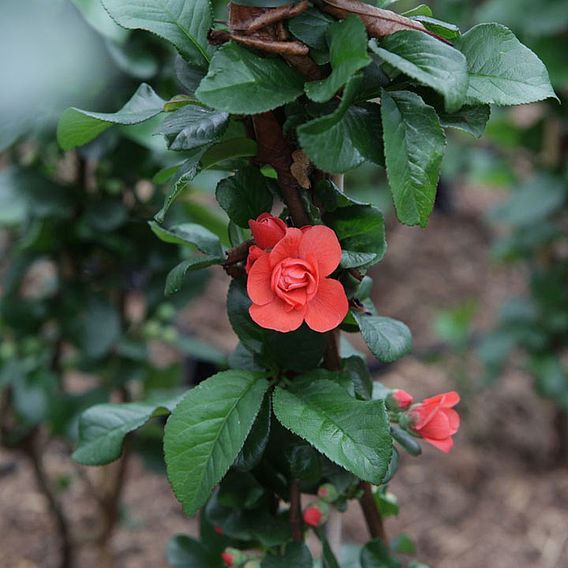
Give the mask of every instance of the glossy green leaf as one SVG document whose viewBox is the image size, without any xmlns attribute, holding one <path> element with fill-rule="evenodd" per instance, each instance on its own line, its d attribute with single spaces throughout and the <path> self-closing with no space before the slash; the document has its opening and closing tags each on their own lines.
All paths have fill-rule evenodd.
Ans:
<svg viewBox="0 0 568 568">
<path fill-rule="evenodd" d="M 465 106 L 455 113 L 438 112 L 441 127 L 458 129 L 468 133 L 477 138 L 481 137 L 485 129 L 485 127 L 490 117 L 490 107 L 487 105 L 479 105 L 475 106 Z"/>
<path fill-rule="evenodd" d="M 477 25 L 466 33 L 456 42 L 456 46 L 466 57 L 468 64 L 469 85 L 467 93 L 467 98 L 471 105 L 481 103 L 501 105 L 513 105 L 529 103 L 551 98 L 557 98 L 551 85 L 546 67 L 532 51 L 521 43 L 509 29 L 497 23 Z"/>
<path fill-rule="evenodd" d="M 190 390 L 179 403 L 168 420 L 164 436 L 164 451 L 169 480 L 186 513 L 191 516 L 204 504 L 213 488 L 224 476 L 242 448 L 260 408 L 268 383 L 261 374 L 235 370 L 229 370 L 217 374 Z"/>
<path fill-rule="evenodd" d="M 424 14 L 425 15 L 418 15 L 412 18 L 413 19 L 423 24 L 425 28 L 440 37 L 449 41 L 454 41 L 461 36 L 458 26 L 439 20 L 428 15 Z"/>
<path fill-rule="evenodd" d="M 245 279 L 233 279 L 229 287 L 227 299 L 227 305 L 228 317 L 232 327 L 244 347 L 253 353 L 259 353 L 262 351 L 265 337 L 265 331 L 253 322 L 249 314 L 249 308 L 252 304 L 247 292 Z"/>
<path fill-rule="evenodd" d="M 403 73 L 423 84 L 430 87 L 444 96 L 447 110 L 454 113 L 464 104 L 468 85 L 467 62 L 463 54 L 453 47 L 422 32 L 414 30 L 407 30 L 395 33 L 381 40 L 378 45 L 375 39 L 370 42 L 371 49 L 385 61 Z"/>
<path fill-rule="evenodd" d="M 138 88 L 134 95 L 120 110 L 114 113 L 100 113 L 87 111 L 75 108 L 70 108 L 65 111 L 60 118 L 57 130 L 57 138 L 59 144 L 64 151 L 86 144 L 101 134 L 113 125 L 134 125 L 145 121 L 162 112 L 165 101 L 158 96 L 149 85 L 143 83 Z"/>
<path fill-rule="evenodd" d="M 422 449 L 418 440 L 405 431 L 396 426 L 391 426 L 391 433 L 394 439 L 411 455 L 415 457 L 421 455 Z"/>
<path fill-rule="evenodd" d="M 383 164 L 383 150 L 381 136 L 381 124 L 378 104 L 370 103 L 352 104 L 363 78 L 359 76 L 351 80 L 346 88 L 339 106 L 330 114 L 309 121 L 298 127 L 297 132 L 301 147 L 312 161 L 322 170 L 332 173 L 340 173 L 345 172 L 358 166 L 366 160 L 370 160 L 379 165 Z"/>
<path fill-rule="evenodd" d="M 391 318 L 379 316 L 371 316 L 354 312 L 353 314 L 358 323 L 364 340 L 372 353 L 382 362 L 393 362 L 409 352 L 412 347 L 412 337 L 409 328 L 403 323 L 397 320 Z"/>
<path fill-rule="evenodd" d="M 440 167 L 445 148 L 445 136 L 434 109 L 424 103 L 418 95 L 409 91 L 388 92 L 383 90 L 381 110 L 384 138 L 385 157 L 390 188 L 394 201 L 398 219 L 405 224 L 425 226 L 433 208 Z"/>
<path fill-rule="evenodd" d="M 169 565 L 173 568 L 223 568 L 224 564 L 220 555 L 213 555 L 204 545 L 193 538 L 186 535 L 178 534 L 171 538 L 168 543 L 166 549 L 166 557 Z"/>
<path fill-rule="evenodd" d="M 299 97 L 303 91 L 303 78 L 280 58 L 262 57 L 252 51 L 233 43 L 229 43 L 220 48 L 215 54 L 211 62 L 208 73 L 201 83 L 195 94 L 200 101 L 217 110 L 237 114 L 255 114 L 265 112 L 292 101 Z"/>
<path fill-rule="evenodd" d="M 236 174 L 220 181 L 216 189 L 216 198 L 220 205 L 227 213 L 230 219 L 240 227 L 247 228 L 249 219 L 256 219 L 260 214 L 271 210 L 273 199 L 270 180 L 263 175 L 258 168 L 247 166 L 235 172 Z"/>
<path fill-rule="evenodd" d="M 288 21 L 288 27 L 290 32 L 298 39 L 310 47 L 319 51 L 325 51 L 328 47 L 327 39 L 326 35 L 330 25 L 336 21 L 333 18 L 325 13 L 315 8 L 314 7 L 293 18 Z"/>
<path fill-rule="evenodd" d="M 303 542 L 291 542 L 286 545 L 286 547 L 282 553 L 277 555 L 268 553 L 262 561 L 261 568 L 313 568 L 313 559 L 309 549 Z"/>
<path fill-rule="evenodd" d="M 198 106 L 187 105 L 167 115 L 157 132 L 164 135 L 168 143 L 168 148 L 172 150 L 189 150 L 209 144 L 218 140 L 228 126 L 229 117 L 227 113 L 215 111 Z"/>
<path fill-rule="evenodd" d="M 387 471 L 392 451 L 392 442 L 387 415 L 382 401 L 360 401 L 353 398 L 340 386 L 327 380 L 320 380 L 295 391 L 276 388 L 273 398 L 273 406 L 275 415 L 284 426 L 307 441 L 331 460 L 362 479 L 377 484 L 381 483 Z"/>
<path fill-rule="evenodd" d="M 228 169 L 225 167 L 215 167 L 224 162 L 228 163 L 230 168 L 231 162 L 226 161 L 241 158 L 248 158 L 256 156 L 257 150 L 257 142 L 249 138 L 240 137 L 242 138 L 233 138 L 225 140 L 213 146 L 207 151 L 203 157 L 202 163 L 203 169 Z"/>
<path fill-rule="evenodd" d="M 163 227 L 154 221 L 150 221 L 149 224 L 152 230 L 160 240 L 169 243 L 183 245 L 190 245 L 194 246 L 202 252 L 213 257 L 223 257 L 223 249 L 217 236 L 203 226 L 192 223 L 183 223 L 169 227 Z"/>
<path fill-rule="evenodd" d="M 269 396 L 265 396 L 262 405 L 249 434 L 243 446 L 236 459 L 233 467 L 241 471 L 249 471 L 255 467 L 260 461 L 268 443 L 271 427 L 271 400 Z"/>
<path fill-rule="evenodd" d="M 84 465 L 102 465 L 107 464 L 119 458 L 122 451 L 124 440 L 127 434 L 143 426 L 153 417 L 166 415 L 170 413 L 178 402 L 177 398 L 173 400 L 158 403 L 154 402 L 142 402 L 118 404 L 99 404 L 88 409 L 81 416 L 79 424 L 79 445 L 72 456 L 74 460 Z"/>
<path fill-rule="evenodd" d="M 172 43 L 187 60 L 201 67 L 206 67 L 213 49 L 208 43 L 207 38 L 208 31 L 212 24 L 212 10 L 208 0 L 193 0 L 189 3 L 185 0 L 145 0 L 141 2 L 137 0 L 101 0 L 104 6 L 112 18 L 121 26 L 128 29 L 142 29 L 153 33 Z"/>
<path fill-rule="evenodd" d="M 169 295 L 177 293 L 183 287 L 183 283 L 187 273 L 206 268 L 216 264 L 222 264 L 226 258 L 222 256 L 212 256 L 206 255 L 204 256 L 196 256 L 181 262 L 168 273 L 165 286 L 165 294 Z"/>
<path fill-rule="evenodd" d="M 367 35 L 364 25 L 357 16 L 352 15 L 343 20 L 331 25 L 328 32 L 330 47 L 330 62 L 332 69 L 331 74 L 324 79 L 306 83 L 305 90 L 309 98 L 317 102 L 325 102 L 332 98 L 337 92 L 342 87 L 361 69 L 367 66 L 372 61 L 367 52 Z"/>
</svg>

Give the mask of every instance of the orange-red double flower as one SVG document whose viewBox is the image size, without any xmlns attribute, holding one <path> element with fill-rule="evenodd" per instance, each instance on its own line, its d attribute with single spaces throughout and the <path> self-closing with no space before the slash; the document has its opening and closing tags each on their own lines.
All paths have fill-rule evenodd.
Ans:
<svg viewBox="0 0 568 568">
<path fill-rule="evenodd" d="M 272 221 L 267 216 L 258 234 L 258 221 L 249 223 L 258 246 L 251 249 L 247 263 L 248 273 L 248 294 L 253 303 L 249 310 L 252 319 L 262 327 L 282 332 L 289 332 L 297 329 L 305 321 L 310 328 L 319 332 L 326 332 L 338 326 L 347 314 L 348 302 L 343 286 L 337 280 L 326 278 L 338 267 L 341 257 L 341 248 L 336 235 L 330 228 L 320 225 L 301 228 L 286 228 L 284 236 L 280 238 L 281 225 Z M 261 250 L 272 247 L 271 251 Z"/>
</svg>

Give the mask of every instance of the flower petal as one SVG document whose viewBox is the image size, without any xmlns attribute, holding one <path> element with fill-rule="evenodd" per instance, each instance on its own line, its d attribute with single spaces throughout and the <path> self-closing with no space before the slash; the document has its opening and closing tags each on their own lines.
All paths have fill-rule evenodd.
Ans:
<svg viewBox="0 0 568 568">
<path fill-rule="evenodd" d="M 323 333 L 335 328 L 342 322 L 346 315 L 348 310 L 348 301 L 343 286 L 339 281 L 332 279 L 321 279 L 318 288 L 316 295 L 307 303 L 307 307 L 305 319 L 307 324 L 312 330 Z"/>
<path fill-rule="evenodd" d="M 321 278 L 327 276 L 333 272 L 339 264 L 341 259 L 341 247 L 334 231 L 326 226 L 320 225 L 316 225 L 304 232 L 300 243 L 299 250 L 300 258 L 308 259 L 310 256 L 317 258 Z"/>
<path fill-rule="evenodd" d="M 250 298 L 254 304 L 264 305 L 272 301 L 276 297 L 271 287 L 271 282 L 272 270 L 268 253 L 263 253 L 253 264 L 248 275 L 247 286 L 247 291 Z"/>
<path fill-rule="evenodd" d="M 272 302 L 262 305 L 253 304 L 249 309 L 249 313 L 254 322 L 263 328 L 270 329 L 281 332 L 289 332 L 298 329 L 301 325 L 304 319 L 305 309 L 292 309 L 284 302 L 277 297 Z"/>
<path fill-rule="evenodd" d="M 288 258 L 299 258 L 299 247 L 303 234 L 300 229 L 292 228 L 288 228 L 285 235 L 276 245 L 270 254 L 271 267 L 274 267 L 280 262 Z"/>
<path fill-rule="evenodd" d="M 426 438 L 423 439 L 441 451 L 445 453 L 449 453 L 453 446 L 453 439 L 449 437 L 443 440 L 437 440 Z"/>
</svg>

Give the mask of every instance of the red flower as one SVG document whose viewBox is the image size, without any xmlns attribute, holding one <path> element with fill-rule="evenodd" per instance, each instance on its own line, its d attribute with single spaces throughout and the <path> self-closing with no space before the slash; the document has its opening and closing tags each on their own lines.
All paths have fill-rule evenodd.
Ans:
<svg viewBox="0 0 568 568">
<path fill-rule="evenodd" d="M 322 523 L 323 515 L 322 511 L 316 506 L 308 506 L 304 511 L 303 516 L 304 522 L 308 525 L 312 527 L 318 527 Z"/>
<path fill-rule="evenodd" d="M 407 414 L 410 421 L 410 428 L 427 442 L 447 454 L 453 448 L 453 441 L 451 437 L 459 430 L 460 420 L 459 414 L 453 408 L 460 400 L 458 393 L 453 391 L 426 399 L 422 402 L 411 407 Z"/>
<path fill-rule="evenodd" d="M 231 568 L 232 567 L 234 562 L 233 555 L 229 552 L 224 551 L 221 555 L 222 559 L 224 563 L 227 568 Z"/>
<path fill-rule="evenodd" d="M 310 328 L 318 332 L 326 332 L 338 326 L 347 314 L 348 302 L 343 286 L 337 280 L 325 278 L 338 267 L 341 257 L 341 248 L 335 233 L 328 227 L 318 225 L 303 230 L 292 228 L 287 229 L 286 234 L 276 245 L 271 252 L 261 255 L 250 269 L 247 287 L 248 293 L 253 303 L 249 310 L 252 319 L 262 327 L 282 332 L 289 332 L 297 329 L 305 321 Z"/>
<path fill-rule="evenodd" d="M 286 235 L 287 225 L 279 218 L 274 216 L 269 213 L 263 213 L 255 220 L 249 220 L 248 224 L 256 243 L 260 249 L 271 249 Z"/>
<path fill-rule="evenodd" d="M 395 410 L 404 410 L 410 407 L 413 401 L 413 396 L 407 392 L 401 389 L 395 389 L 390 393 L 389 397 L 392 401 L 394 406 L 396 407 Z"/>
<path fill-rule="evenodd" d="M 247 274 L 249 273 L 251 268 L 258 258 L 264 254 L 264 251 L 256 245 L 252 245 L 249 249 L 245 269 Z"/>
</svg>

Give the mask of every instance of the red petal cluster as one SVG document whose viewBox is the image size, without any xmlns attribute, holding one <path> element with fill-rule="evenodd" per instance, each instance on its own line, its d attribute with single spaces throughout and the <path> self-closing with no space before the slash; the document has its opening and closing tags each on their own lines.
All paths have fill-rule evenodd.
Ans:
<svg viewBox="0 0 568 568">
<path fill-rule="evenodd" d="M 411 407 L 407 414 L 410 421 L 412 430 L 426 441 L 443 452 L 447 453 L 453 448 L 453 441 L 452 436 L 457 433 L 460 425 L 460 419 L 459 414 L 452 408 L 459 403 L 460 399 L 459 395 L 455 390 L 426 399 L 422 402 Z"/>
<path fill-rule="evenodd" d="M 392 398 L 395 402 L 399 410 L 403 410 L 407 409 L 412 404 L 413 400 L 413 396 L 408 393 L 402 389 L 394 389 L 391 394 Z"/>
<path fill-rule="evenodd" d="M 282 332 L 294 331 L 305 321 L 310 328 L 318 332 L 326 332 L 338 326 L 347 314 L 348 302 L 343 286 L 337 280 L 326 278 L 338 267 L 341 257 L 341 248 L 336 235 L 330 228 L 320 225 L 304 227 L 300 229 L 286 227 L 280 219 L 263 214 L 255 221 L 250 220 L 249 225 L 258 246 L 251 247 L 247 261 L 248 281 L 247 288 L 249 296 L 253 303 L 249 310 L 252 319 L 262 327 Z M 282 225 L 287 228 L 282 233 Z"/>
</svg>

